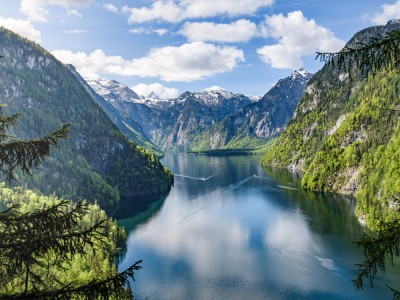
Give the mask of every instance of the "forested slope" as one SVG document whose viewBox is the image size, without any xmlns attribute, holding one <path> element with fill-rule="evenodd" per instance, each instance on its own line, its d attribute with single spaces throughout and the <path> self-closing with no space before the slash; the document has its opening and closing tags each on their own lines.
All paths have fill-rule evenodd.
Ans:
<svg viewBox="0 0 400 300">
<path fill-rule="evenodd" d="M 350 74 L 327 65 L 310 80 L 305 93 L 296 110 L 295 117 L 289 124 L 285 133 L 280 136 L 276 143 L 262 158 L 262 165 L 269 166 L 288 167 L 305 171 L 302 183 L 304 187 L 318 190 L 356 193 L 358 201 L 358 215 L 367 219 L 368 225 L 372 226 L 385 218 L 391 219 L 397 210 L 394 200 L 400 196 L 400 145 L 399 140 L 400 134 L 399 113 L 389 110 L 400 108 L 399 90 L 400 86 L 400 73 L 393 71 L 379 70 L 373 74 L 369 71 L 362 73 L 354 66 Z M 368 28 L 356 34 L 349 43 L 355 45 L 360 42 L 368 42 L 371 36 L 383 35 L 387 32 L 400 27 L 397 22 L 390 22 L 385 26 L 379 26 Z"/>
<path fill-rule="evenodd" d="M 18 185 L 26 183 L 29 188 L 35 188 L 46 194 L 56 193 L 56 195 L 72 199 L 86 198 L 93 203 L 96 199 L 103 208 L 110 210 L 119 202 L 121 195 L 141 195 L 157 193 L 168 190 L 173 182 L 172 174 L 162 165 L 156 157 L 128 140 L 115 126 L 100 107 L 96 104 L 85 89 L 67 67 L 56 60 L 53 56 L 36 44 L 24 39 L 5 29 L 0 29 L 0 53 L 5 57 L 0 60 L 0 102 L 6 104 L 5 113 L 21 112 L 22 114 L 13 134 L 20 138 L 32 138 L 41 136 L 57 129 L 64 123 L 71 123 L 71 131 L 67 140 L 60 142 L 60 150 L 55 150 L 39 169 L 35 170 L 32 177 L 18 177 Z"/>
</svg>

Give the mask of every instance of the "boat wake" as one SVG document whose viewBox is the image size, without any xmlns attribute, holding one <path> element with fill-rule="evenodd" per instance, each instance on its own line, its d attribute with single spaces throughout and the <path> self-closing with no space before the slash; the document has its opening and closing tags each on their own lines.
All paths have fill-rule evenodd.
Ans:
<svg viewBox="0 0 400 300">
<path fill-rule="evenodd" d="M 222 195 L 236 189 L 244 184 L 254 177 L 255 176 L 250 176 L 236 183 L 231 184 L 227 186 L 222 187 L 209 193 L 196 198 L 191 201 L 193 201 L 198 202 L 199 200 L 208 199 L 218 199 L 222 198 Z M 183 221 L 197 214 L 203 210 L 209 205 L 202 205 L 202 206 L 182 216 L 182 221 Z M 215 203 L 214 201 L 210 203 Z"/>
<path fill-rule="evenodd" d="M 214 175 L 212 175 L 208 177 L 195 177 L 184 175 L 178 174 L 174 174 L 175 177 L 180 177 L 192 179 L 200 181 L 206 181 L 214 177 L 216 176 Z"/>
<path fill-rule="evenodd" d="M 277 186 L 284 189 L 293 190 L 298 190 L 298 188 L 296 188 L 285 186 L 279 185 Z"/>
</svg>

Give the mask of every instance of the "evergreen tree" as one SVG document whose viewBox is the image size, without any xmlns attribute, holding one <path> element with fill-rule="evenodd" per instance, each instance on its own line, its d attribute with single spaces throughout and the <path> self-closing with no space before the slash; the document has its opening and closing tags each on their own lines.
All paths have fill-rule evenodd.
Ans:
<svg viewBox="0 0 400 300">
<path fill-rule="evenodd" d="M 56 267 L 63 269 L 71 257 L 77 254 L 86 256 L 88 249 L 94 249 L 95 244 L 102 244 L 106 236 L 104 223 L 108 220 L 104 219 L 87 228 L 81 227 L 79 222 L 87 213 L 88 205 L 81 202 L 72 205 L 67 201 L 62 201 L 55 205 L 45 206 L 28 213 L 19 212 L 19 205 L 14 205 L 0 212 L 0 284 L 7 288 L 11 292 L 4 294 L 0 294 L 0 299 L 68 299 L 72 298 L 87 299 L 132 299 L 128 279 L 133 277 L 135 270 L 139 270 L 141 261 L 137 262 L 125 271 L 101 280 L 95 280 L 83 285 L 61 282 L 56 277 L 44 279 L 37 271 L 38 267 L 50 269 Z M 9 181 L 15 179 L 15 171 L 19 169 L 25 174 L 30 174 L 32 168 L 37 167 L 49 154 L 52 148 L 57 147 L 60 139 L 65 139 L 69 131 L 69 125 L 64 125 L 54 132 L 38 139 L 22 140 L 8 135 L 8 130 L 16 124 L 19 114 L 9 116 L 2 114 L 0 106 L 0 171 L 5 174 Z M 53 288 L 47 284 L 51 281 L 56 282 L 61 288 Z"/>
<path fill-rule="evenodd" d="M 384 68 L 398 71 L 400 68 L 400 29 L 395 29 L 384 35 L 380 35 L 373 37 L 367 43 L 359 43 L 347 46 L 339 52 L 335 53 L 317 53 L 317 58 L 330 64 L 334 67 L 349 73 L 351 79 L 351 71 L 355 67 L 362 72 L 374 72 Z M 396 211 L 395 216 L 395 220 L 390 222 L 382 222 L 378 228 L 375 228 L 377 235 L 373 237 L 365 235 L 357 241 L 357 245 L 364 248 L 365 260 L 359 266 L 357 278 L 353 281 L 356 289 L 362 289 L 364 284 L 363 278 L 369 279 L 371 287 L 373 282 L 378 269 L 384 272 L 388 258 L 393 265 L 395 261 L 394 258 L 400 256 L 400 220 L 398 208 L 394 208 Z M 393 288 L 389 287 L 393 292 L 393 299 L 400 299 L 400 291 Z M 379 107 L 383 111 L 391 111 L 396 114 L 400 110 Z M 400 199 L 392 198 L 395 207 L 400 207 Z"/>
</svg>

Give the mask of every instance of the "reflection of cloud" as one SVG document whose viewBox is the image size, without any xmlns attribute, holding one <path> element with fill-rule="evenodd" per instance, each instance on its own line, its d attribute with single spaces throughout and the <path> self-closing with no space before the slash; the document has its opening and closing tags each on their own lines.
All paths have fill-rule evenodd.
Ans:
<svg viewBox="0 0 400 300">
<path fill-rule="evenodd" d="M 238 219 L 228 220 L 224 217 L 220 218 L 221 212 L 225 207 L 224 203 L 220 200 L 227 196 L 220 193 L 213 193 L 212 199 L 205 199 L 200 202 L 193 203 L 176 199 L 165 206 L 159 219 L 158 218 L 138 237 L 145 247 L 161 250 L 162 254 L 179 259 L 183 257 L 190 262 L 195 273 L 201 276 L 217 276 L 223 273 L 227 276 L 241 276 L 242 270 L 239 270 L 231 263 L 247 265 L 251 269 L 255 262 L 247 253 L 248 237 L 248 229 L 244 228 Z M 164 233 L 160 237 L 160 232 Z M 231 264 L 232 268 L 228 268 Z"/>
<path fill-rule="evenodd" d="M 328 269 L 328 270 L 335 271 L 337 270 L 337 268 L 333 260 L 331 259 L 325 258 L 321 258 L 317 256 L 316 255 L 317 260 L 321 263 L 322 266 Z"/>
<path fill-rule="evenodd" d="M 305 222 L 303 216 L 296 214 L 280 214 L 275 223 L 269 225 L 266 231 L 265 242 L 267 248 L 274 249 L 278 249 L 283 255 L 297 259 L 298 256 L 306 254 L 312 247 L 313 242 L 309 232 L 309 228 Z"/>
<path fill-rule="evenodd" d="M 287 210 L 276 198 L 277 188 L 258 190 L 249 187 L 259 183 L 260 179 L 255 179 L 252 171 L 247 171 L 242 166 L 240 175 L 253 174 L 247 178 L 237 177 L 231 181 L 225 181 L 225 185 L 219 183 L 225 179 L 225 171 L 232 171 L 222 159 L 212 158 L 196 157 L 196 164 L 203 166 L 195 171 L 181 155 L 177 160 L 166 159 L 174 172 L 196 178 L 204 177 L 212 172 L 218 174 L 211 181 L 195 181 L 191 178 L 179 178 L 171 192 L 157 217 L 139 227 L 129 235 L 127 255 L 120 266 L 121 270 L 135 259 L 143 259 L 144 272 L 138 272 L 137 280 L 141 298 L 162 299 L 282 299 L 282 293 L 287 293 L 288 298 L 297 298 L 326 292 L 329 294 L 337 284 L 334 273 L 322 267 L 316 256 L 325 257 L 323 243 L 319 243 L 319 235 L 313 235 L 304 216 L 300 210 Z M 242 185 L 244 181 L 250 185 Z"/>
</svg>

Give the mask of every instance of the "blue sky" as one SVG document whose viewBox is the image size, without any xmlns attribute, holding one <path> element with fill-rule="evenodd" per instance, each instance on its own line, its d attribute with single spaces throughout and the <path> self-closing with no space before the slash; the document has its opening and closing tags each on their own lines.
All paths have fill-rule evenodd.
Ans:
<svg viewBox="0 0 400 300">
<path fill-rule="evenodd" d="M 400 1 L 360 0 L 339 0 L 333 1 L 317 0 L 153 0 L 0 0 L 0 24 L 39 43 L 63 62 L 74 64 L 83 76 L 118 80 L 144 95 L 152 90 L 164 97 L 172 97 L 187 91 L 199 91 L 211 88 L 253 95 L 263 95 L 281 78 L 288 76 L 293 70 L 302 67 L 311 72 L 317 72 L 323 65 L 314 59 L 316 51 L 338 51 L 358 31 L 369 26 L 385 24 L 389 19 L 400 18 Z"/>
</svg>

